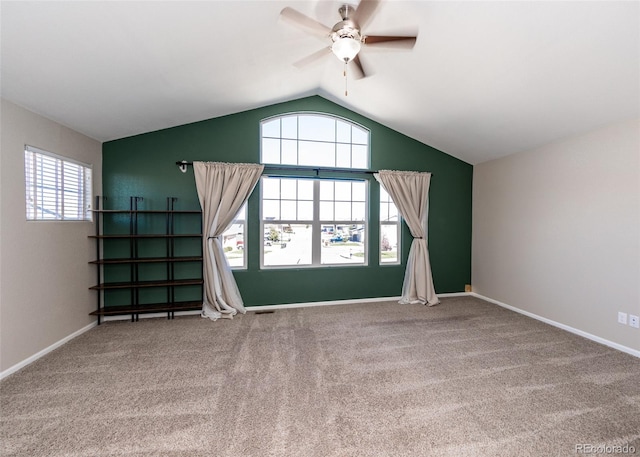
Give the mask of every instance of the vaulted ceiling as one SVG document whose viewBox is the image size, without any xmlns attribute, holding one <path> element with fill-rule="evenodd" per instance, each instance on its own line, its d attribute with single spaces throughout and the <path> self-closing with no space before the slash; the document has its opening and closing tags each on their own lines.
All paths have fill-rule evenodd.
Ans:
<svg viewBox="0 0 640 457">
<path fill-rule="evenodd" d="M 331 42 L 306 33 L 279 18 L 281 10 L 288 5 L 330 27 L 340 20 L 338 9 L 343 1 L 226 1 L 55 2 L 1 1 L 1 97 L 103 142 L 316 94 L 472 164 L 523 151 L 622 120 L 640 117 L 640 3 L 636 1 L 382 1 L 365 31 L 368 35 L 419 33 L 415 47 L 411 51 L 363 49 L 361 59 L 370 77 L 354 80 L 352 72 L 343 77 L 343 64 L 331 54 L 301 70 L 292 64 Z"/>
</svg>

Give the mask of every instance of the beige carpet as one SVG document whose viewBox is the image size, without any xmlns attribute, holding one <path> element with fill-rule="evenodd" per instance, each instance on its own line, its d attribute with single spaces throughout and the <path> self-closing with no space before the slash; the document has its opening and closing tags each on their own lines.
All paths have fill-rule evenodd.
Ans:
<svg viewBox="0 0 640 457">
<path fill-rule="evenodd" d="M 0 383 L 2 456 L 300 456 L 577 456 L 576 445 L 608 446 L 609 451 L 633 448 L 640 455 L 640 360 L 475 298 L 447 298 L 437 307 L 383 303 L 280 310 L 268 315 L 251 313 L 230 321 L 213 322 L 193 316 L 169 320 L 148 318 L 137 323 L 111 321 L 86 333 Z"/>
</svg>

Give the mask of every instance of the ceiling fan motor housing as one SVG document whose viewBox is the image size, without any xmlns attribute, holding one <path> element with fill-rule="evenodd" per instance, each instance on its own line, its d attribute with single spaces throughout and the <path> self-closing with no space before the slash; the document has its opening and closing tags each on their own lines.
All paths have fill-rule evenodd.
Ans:
<svg viewBox="0 0 640 457">
<path fill-rule="evenodd" d="M 360 31 L 356 24 L 350 20 L 345 20 L 338 23 L 334 26 L 330 35 L 333 42 L 339 39 L 346 38 L 351 38 L 361 42 L 363 41 L 361 36 Z"/>
<path fill-rule="evenodd" d="M 363 43 L 363 37 L 360 33 L 359 25 L 349 17 L 356 10 L 352 5 L 345 4 L 339 8 L 339 13 L 342 19 L 342 21 L 333 26 L 330 36 L 333 42 L 334 42 L 342 38 L 351 38 Z"/>
</svg>

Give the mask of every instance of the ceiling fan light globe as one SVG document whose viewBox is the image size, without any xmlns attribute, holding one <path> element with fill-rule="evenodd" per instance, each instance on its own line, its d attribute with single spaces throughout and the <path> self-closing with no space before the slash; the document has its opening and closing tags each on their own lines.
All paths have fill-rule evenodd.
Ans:
<svg viewBox="0 0 640 457">
<path fill-rule="evenodd" d="M 341 61 L 348 62 L 355 58 L 359 51 L 360 51 L 361 45 L 360 41 L 350 37 L 343 37 L 335 40 L 331 48 L 333 53 L 338 57 Z"/>
</svg>

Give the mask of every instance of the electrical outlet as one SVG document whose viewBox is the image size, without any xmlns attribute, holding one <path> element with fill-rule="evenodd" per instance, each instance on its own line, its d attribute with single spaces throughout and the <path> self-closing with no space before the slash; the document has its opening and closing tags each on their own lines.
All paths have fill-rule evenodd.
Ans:
<svg viewBox="0 0 640 457">
<path fill-rule="evenodd" d="M 622 312 L 618 312 L 618 323 L 626 325 L 627 323 L 627 313 Z"/>
<path fill-rule="evenodd" d="M 629 315 L 629 325 L 635 328 L 640 328 L 640 320 L 639 316 L 633 315 Z"/>
</svg>

